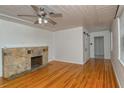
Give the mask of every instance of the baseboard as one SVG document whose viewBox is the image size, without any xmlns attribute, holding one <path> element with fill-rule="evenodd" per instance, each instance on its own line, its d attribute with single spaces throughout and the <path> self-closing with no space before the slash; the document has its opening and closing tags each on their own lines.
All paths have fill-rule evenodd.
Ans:
<svg viewBox="0 0 124 93">
<path fill-rule="evenodd" d="M 79 64 L 83 65 L 84 63 L 83 62 L 81 63 L 75 61 L 65 60 L 57 59 L 55 59 L 49 62 L 55 61 L 62 62 L 70 63 Z"/>
<path fill-rule="evenodd" d="M 84 63 L 84 64 L 88 62 L 91 58 L 88 58 Z"/>
<path fill-rule="evenodd" d="M 54 60 L 55 59 L 48 59 L 48 62 L 50 62 Z"/>
</svg>

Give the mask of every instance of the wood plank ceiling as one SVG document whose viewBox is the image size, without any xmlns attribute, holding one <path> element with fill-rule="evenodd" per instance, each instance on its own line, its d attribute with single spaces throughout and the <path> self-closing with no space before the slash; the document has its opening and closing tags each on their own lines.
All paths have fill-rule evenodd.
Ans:
<svg viewBox="0 0 124 93">
<path fill-rule="evenodd" d="M 54 26 L 49 24 L 41 25 L 39 25 L 33 24 L 36 19 L 37 18 L 20 17 L 16 16 L 19 14 L 35 14 L 35 13 L 31 7 L 29 6 L 31 5 L 1 5 L 0 8 L 0 18 L 7 20 L 14 21 L 12 22 L 17 22 L 28 25 L 41 28 L 52 31 L 57 31 L 61 30 L 75 27 L 82 26 L 86 27 L 89 31 L 98 31 L 103 30 L 110 29 L 110 27 L 115 15 L 117 7 L 116 5 L 46 5 L 40 5 L 37 7 L 43 7 L 48 11 L 53 11 L 58 13 L 62 13 L 63 15 L 63 17 L 61 18 L 51 18 L 58 23 Z"/>
</svg>

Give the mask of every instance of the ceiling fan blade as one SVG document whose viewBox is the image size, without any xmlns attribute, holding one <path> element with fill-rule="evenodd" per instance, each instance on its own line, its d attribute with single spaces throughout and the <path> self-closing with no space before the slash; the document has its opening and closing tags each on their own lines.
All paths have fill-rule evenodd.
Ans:
<svg viewBox="0 0 124 93">
<path fill-rule="evenodd" d="M 38 13 L 39 12 L 39 8 L 37 6 L 33 5 L 31 5 L 32 9 L 36 12 Z"/>
<path fill-rule="evenodd" d="M 52 25 L 56 25 L 57 23 L 51 19 L 49 18 L 47 18 L 48 22 L 52 24 Z"/>
<path fill-rule="evenodd" d="M 19 16 L 21 16 L 24 17 L 22 16 L 27 17 L 38 17 L 35 15 L 16 15 Z"/>
<path fill-rule="evenodd" d="M 38 20 L 33 23 L 35 24 L 39 24 L 38 21 Z"/>
<path fill-rule="evenodd" d="M 31 5 L 32 9 L 36 12 L 37 16 L 42 17 L 40 16 L 45 16 L 47 14 L 44 10 L 44 8 L 41 8 L 40 6 L 40 8 L 34 5 Z"/>
<path fill-rule="evenodd" d="M 55 13 L 51 12 L 49 13 L 50 17 L 62 17 L 62 14 L 60 13 Z"/>
</svg>

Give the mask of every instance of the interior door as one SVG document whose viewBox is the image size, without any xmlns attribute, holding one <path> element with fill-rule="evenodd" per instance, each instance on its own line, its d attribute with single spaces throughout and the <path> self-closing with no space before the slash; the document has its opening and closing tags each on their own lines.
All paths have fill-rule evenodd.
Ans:
<svg viewBox="0 0 124 93">
<path fill-rule="evenodd" d="M 104 58 L 104 37 L 103 36 L 101 37 L 94 37 L 94 48 L 95 58 Z"/>
</svg>

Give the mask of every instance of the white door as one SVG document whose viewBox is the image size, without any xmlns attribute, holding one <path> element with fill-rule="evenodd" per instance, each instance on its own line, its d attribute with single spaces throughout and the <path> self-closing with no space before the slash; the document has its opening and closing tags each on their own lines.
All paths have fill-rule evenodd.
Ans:
<svg viewBox="0 0 124 93">
<path fill-rule="evenodd" d="M 94 37 L 94 48 L 95 58 L 104 58 L 104 37 L 103 36 L 101 37 Z"/>
</svg>

